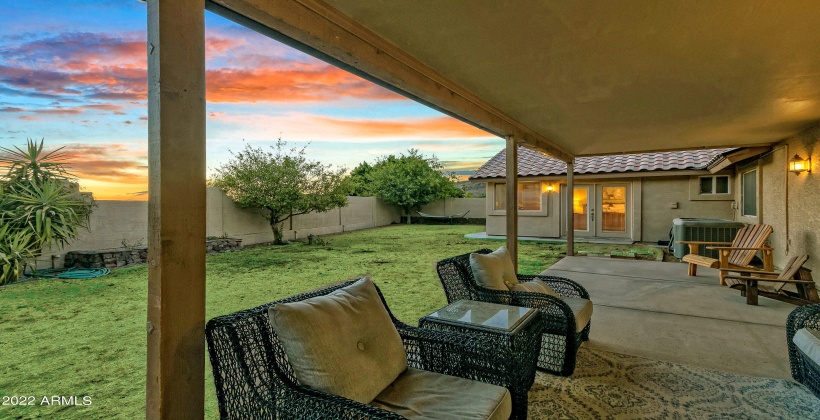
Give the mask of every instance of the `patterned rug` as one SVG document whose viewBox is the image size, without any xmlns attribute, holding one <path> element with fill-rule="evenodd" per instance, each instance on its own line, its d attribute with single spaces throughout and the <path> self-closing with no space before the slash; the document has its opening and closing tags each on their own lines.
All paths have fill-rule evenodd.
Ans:
<svg viewBox="0 0 820 420">
<path fill-rule="evenodd" d="M 702 418 L 765 419 L 820 419 L 820 401 L 807 389 L 793 381 L 759 378 L 710 370 L 581 347 L 575 372 L 569 379 L 539 372 L 529 394 L 529 419 L 681 419 Z"/>
</svg>

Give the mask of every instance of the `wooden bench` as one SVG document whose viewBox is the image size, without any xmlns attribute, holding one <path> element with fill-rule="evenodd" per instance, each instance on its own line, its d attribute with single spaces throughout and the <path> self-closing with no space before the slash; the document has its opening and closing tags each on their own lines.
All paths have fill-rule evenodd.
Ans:
<svg viewBox="0 0 820 420">
<path fill-rule="evenodd" d="M 771 226 L 759 224 L 746 226 L 738 231 L 732 243 L 720 242 L 692 241 L 678 241 L 679 244 L 688 244 L 690 253 L 683 257 L 682 261 L 688 263 L 688 276 L 695 276 L 697 272 L 697 267 L 702 266 L 710 268 L 720 269 L 720 284 L 725 285 L 725 278 L 726 273 L 735 269 L 749 270 L 754 268 L 750 263 L 758 251 L 762 252 L 764 266 L 762 270 L 769 271 L 774 270 L 772 249 L 764 244 L 773 230 Z M 718 250 L 718 259 L 703 256 L 699 255 L 700 245 L 713 245 L 706 248 Z"/>
</svg>

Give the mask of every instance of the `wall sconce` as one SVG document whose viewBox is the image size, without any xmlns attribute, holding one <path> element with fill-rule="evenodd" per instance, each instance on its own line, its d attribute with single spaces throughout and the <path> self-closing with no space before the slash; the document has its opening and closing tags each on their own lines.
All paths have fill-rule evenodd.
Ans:
<svg viewBox="0 0 820 420">
<path fill-rule="evenodd" d="M 554 191 L 554 187 L 552 183 L 548 183 L 546 187 L 545 192 L 550 193 L 552 193 Z"/>
<path fill-rule="evenodd" d="M 794 173 L 809 172 L 811 171 L 811 162 L 810 158 L 804 159 L 799 156 L 800 155 L 795 155 L 789 162 L 789 171 Z"/>
</svg>

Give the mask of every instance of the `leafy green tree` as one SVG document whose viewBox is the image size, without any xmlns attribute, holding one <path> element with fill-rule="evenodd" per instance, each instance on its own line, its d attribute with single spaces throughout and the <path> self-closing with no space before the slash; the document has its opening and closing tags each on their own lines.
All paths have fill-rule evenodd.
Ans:
<svg viewBox="0 0 820 420">
<path fill-rule="evenodd" d="M 293 216 L 313 212 L 322 212 L 347 205 L 347 196 L 351 188 L 351 179 L 344 176 L 345 168 L 333 169 L 332 166 L 309 160 L 306 156 L 306 148 L 285 150 L 286 142 L 280 140 L 268 151 L 246 144 L 244 150 L 232 154 L 234 158 L 217 169 L 209 184 L 221 189 L 241 207 L 248 208 L 260 208 L 267 211 L 266 217 L 274 234 L 274 243 L 279 244 L 287 243 L 283 237 L 283 223 Z"/>
<path fill-rule="evenodd" d="M 369 187 L 368 175 L 373 171 L 373 166 L 372 166 L 366 162 L 362 162 L 351 171 L 350 175 L 352 186 L 351 196 L 372 196 Z"/>
<path fill-rule="evenodd" d="M 66 154 L 59 148 L 50 152 L 44 152 L 44 141 L 37 142 L 28 138 L 26 149 L 0 147 L 0 167 L 6 171 L 0 177 L 0 224 L 3 228 L 0 233 L 0 285 L 15 281 L 26 261 L 41 254 L 44 248 L 51 245 L 63 246 L 78 236 L 81 228 L 88 228 L 94 197 L 81 193 L 72 175 L 66 168 Z"/>
<path fill-rule="evenodd" d="M 373 194 L 387 203 L 400 207 L 407 216 L 407 221 L 409 225 L 411 211 L 417 210 L 422 206 L 438 199 L 463 196 L 463 192 L 455 186 L 455 175 L 441 173 L 442 163 L 434 156 L 428 158 L 415 149 L 409 149 L 407 154 L 403 154 L 398 157 L 391 155 L 381 158 L 373 167 L 367 178 L 369 182 L 368 187 Z"/>
</svg>

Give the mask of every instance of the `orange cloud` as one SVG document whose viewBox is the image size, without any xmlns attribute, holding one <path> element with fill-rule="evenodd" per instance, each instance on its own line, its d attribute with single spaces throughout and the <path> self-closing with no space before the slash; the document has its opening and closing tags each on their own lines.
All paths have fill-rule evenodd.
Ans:
<svg viewBox="0 0 820 420">
<path fill-rule="evenodd" d="M 441 138 L 481 138 L 492 137 L 491 134 L 451 117 L 446 116 L 427 118 L 406 118 L 398 120 L 347 120 L 316 116 L 315 120 L 320 123 L 346 132 L 351 135 L 365 137 L 402 137 Z"/>
<path fill-rule="evenodd" d="M 207 100 L 211 102 L 289 102 L 333 100 L 342 97 L 354 97 L 363 99 L 390 100 L 402 100 L 401 96 L 357 77 L 344 71 L 325 64 L 302 65 L 297 68 L 221 69 L 208 70 L 206 74 Z"/>
<path fill-rule="evenodd" d="M 65 155 L 64 161 L 68 163 L 68 169 L 76 176 L 85 181 L 89 180 L 114 183 L 122 185 L 134 185 L 144 189 L 147 184 L 147 154 L 143 151 L 135 151 L 125 145 L 119 144 L 114 144 L 102 146 L 94 145 L 71 144 L 62 149 Z"/>
<path fill-rule="evenodd" d="M 448 116 L 432 117 L 408 117 L 375 120 L 363 119 L 345 119 L 313 114 L 297 113 L 289 113 L 281 115 L 247 114 L 226 113 L 208 118 L 215 118 L 219 123 L 210 128 L 211 142 L 229 142 L 238 139 L 255 139 L 262 140 L 274 138 L 279 135 L 289 140 L 300 141 L 323 141 L 360 143 L 365 142 L 395 140 L 443 140 L 477 138 L 488 139 L 495 136 Z"/>
</svg>

